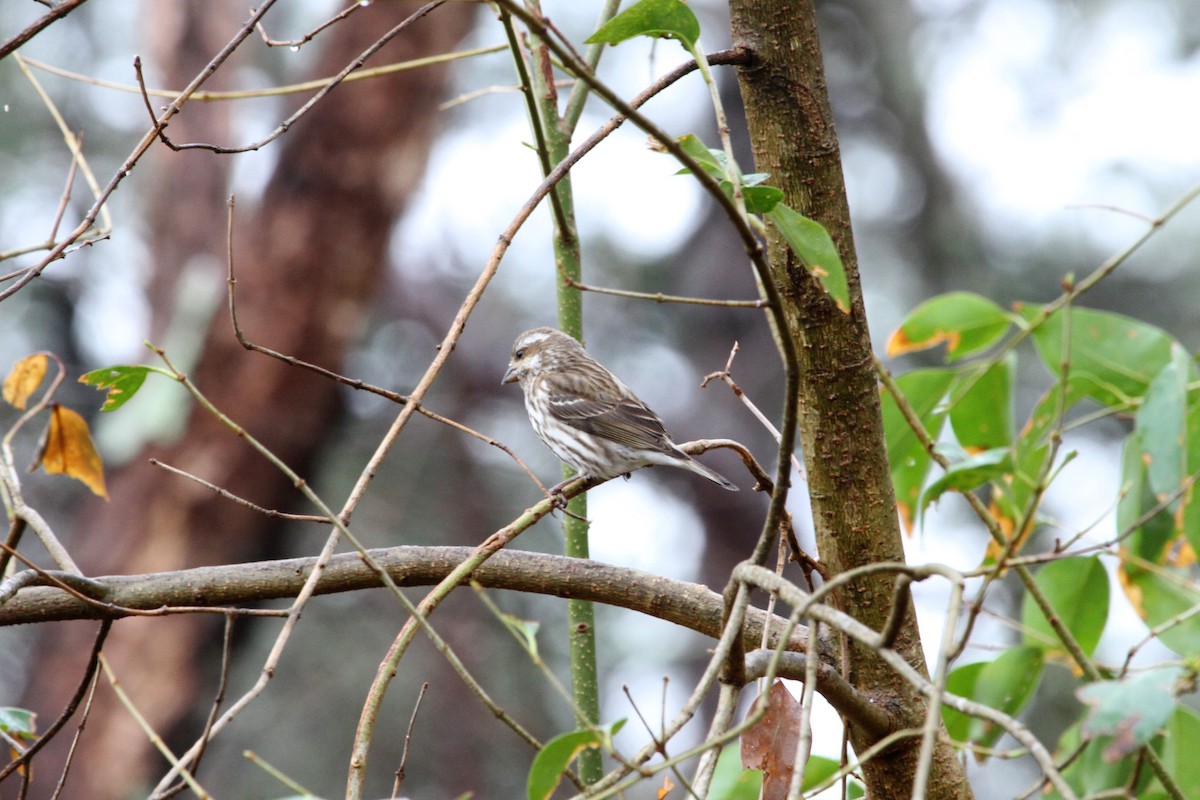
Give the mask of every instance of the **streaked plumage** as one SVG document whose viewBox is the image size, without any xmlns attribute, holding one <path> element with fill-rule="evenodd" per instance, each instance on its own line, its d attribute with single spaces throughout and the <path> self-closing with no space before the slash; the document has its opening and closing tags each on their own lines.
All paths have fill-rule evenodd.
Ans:
<svg viewBox="0 0 1200 800">
<path fill-rule="evenodd" d="M 590 356 L 576 340 L 555 329 L 544 327 L 529 330 L 517 337 L 502 383 L 519 382 L 523 390 L 527 412 L 538 437 L 561 459 L 587 478 L 609 479 L 649 465 L 666 465 L 690 470 L 734 492 L 738 487 L 678 449 L 667 433 L 660 418 L 619 379 Z"/>
</svg>

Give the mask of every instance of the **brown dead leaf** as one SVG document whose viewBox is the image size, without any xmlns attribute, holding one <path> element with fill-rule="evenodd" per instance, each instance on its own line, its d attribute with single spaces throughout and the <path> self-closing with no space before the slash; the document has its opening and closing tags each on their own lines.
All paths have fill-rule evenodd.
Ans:
<svg viewBox="0 0 1200 800">
<path fill-rule="evenodd" d="M 87 423 L 77 412 L 53 403 L 48 428 L 43 437 L 42 446 L 35 467 L 40 464 L 47 473 L 67 475 L 81 481 L 96 494 L 107 499 L 102 460 L 91 438 Z"/>
<path fill-rule="evenodd" d="M 18 409 L 24 411 L 29 398 L 42 382 L 47 370 L 47 356 L 43 353 L 38 353 L 24 358 L 16 362 L 3 382 L 3 399 Z"/>
<path fill-rule="evenodd" d="M 663 786 L 657 790 L 657 800 L 662 800 L 675 788 L 675 784 L 671 780 L 669 776 L 665 775 L 663 777 Z"/>
<path fill-rule="evenodd" d="M 801 706 L 782 682 L 777 679 L 766 693 L 755 699 L 754 709 L 764 700 L 767 704 L 766 712 L 756 725 L 744 732 L 741 738 L 741 751 L 743 768 L 763 770 L 762 800 L 785 800 L 790 787 L 801 730 Z"/>
</svg>

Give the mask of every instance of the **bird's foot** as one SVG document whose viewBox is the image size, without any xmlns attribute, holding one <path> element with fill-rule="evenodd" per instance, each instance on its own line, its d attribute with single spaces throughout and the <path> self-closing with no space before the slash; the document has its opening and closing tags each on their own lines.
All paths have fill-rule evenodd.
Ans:
<svg viewBox="0 0 1200 800">
<path fill-rule="evenodd" d="M 552 504 L 552 513 L 557 510 L 561 510 L 566 515 L 586 523 L 587 519 L 569 510 L 568 507 L 569 500 L 564 493 L 564 489 L 570 484 L 576 480 L 578 476 L 563 480 L 546 491 L 546 495 Z"/>
</svg>

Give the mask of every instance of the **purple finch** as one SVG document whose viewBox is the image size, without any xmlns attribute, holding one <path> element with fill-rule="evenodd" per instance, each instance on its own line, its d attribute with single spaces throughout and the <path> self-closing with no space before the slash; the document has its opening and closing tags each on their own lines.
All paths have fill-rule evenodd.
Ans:
<svg viewBox="0 0 1200 800">
<path fill-rule="evenodd" d="M 611 372 L 591 357 L 575 339 L 557 330 L 543 326 L 527 331 L 516 338 L 502 384 L 519 382 L 523 390 L 527 413 L 537 435 L 557 456 L 586 478 L 609 479 L 649 465 L 663 465 L 687 469 L 733 492 L 739 488 L 682 451 L 668 435 L 660 418 Z"/>
</svg>

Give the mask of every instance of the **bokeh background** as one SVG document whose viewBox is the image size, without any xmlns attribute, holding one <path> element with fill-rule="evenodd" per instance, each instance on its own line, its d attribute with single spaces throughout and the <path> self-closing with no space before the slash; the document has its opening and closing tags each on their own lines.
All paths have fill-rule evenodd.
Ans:
<svg viewBox="0 0 1200 800">
<path fill-rule="evenodd" d="M 337 507 L 398 410 L 395 405 L 245 351 L 234 341 L 225 304 L 227 196 L 234 193 L 239 315 L 248 337 L 266 346 L 399 392 L 411 390 L 501 231 L 540 180 L 511 60 L 504 51 L 340 87 L 288 133 L 261 150 L 231 156 L 154 147 L 111 199 L 112 237 L 75 253 L 0 307 L 0 366 L 42 348 L 63 357 L 70 376 L 115 363 L 154 362 L 143 341 L 162 345 L 222 409 L 275 449 Z M 1089 273 L 1200 179 L 1200 4 L 1192 0 L 916 0 L 880 2 L 817 3 L 872 332 L 878 344 L 920 300 L 951 289 L 973 290 L 1002 303 L 1051 300 L 1065 275 Z M 325 529 L 272 522 L 148 464 L 153 455 L 267 507 L 307 512 L 285 480 L 163 380 L 114 415 L 95 416 L 100 396 L 68 380 L 59 400 L 88 413 L 109 468 L 110 504 L 64 478 L 29 475 L 25 489 L 89 573 L 141 572 L 317 552 Z M 250 748 L 319 795 L 339 795 L 364 690 L 403 616 L 383 592 L 362 592 L 312 603 L 267 693 L 213 744 L 200 779 L 219 797 L 274 797 L 288 792 L 240 754 Z M 617 288 L 716 298 L 755 297 L 748 263 L 714 206 L 634 129 L 624 127 L 573 170 L 587 283 Z M 761 311 L 646 302 L 591 294 L 584 303 L 588 347 L 663 415 L 677 439 L 732 436 L 770 462 L 771 438 L 723 385 L 698 386 L 740 344 L 733 377 L 768 417 L 780 409 L 781 374 Z M 352 521 L 366 544 L 476 544 L 537 499 L 537 490 L 501 451 L 418 416 L 403 435 Z M 593 557 L 719 588 L 756 537 L 766 498 L 753 492 L 725 493 L 686 474 L 651 470 L 592 491 Z M 419 685 L 430 682 L 410 744 L 404 792 L 414 797 L 517 797 L 531 753 L 473 700 L 424 641 L 404 660 L 373 755 L 372 792 L 387 794 Z M 550 219 L 541 209 L 517 238 L 426 405 L 510 445 L 546 482 L 556 479 L 558 464 L 531 434 L 517 389 L 498 385 L 514 335 L 555 319 Z M 92 0 L 21 49 L 22 56 L 126 87 L 134 84 L 133 54 L 140 54 L 148 86 L 178 90 L 196 74 L 246 18 L 237 2 Z M 204 618 L 122 621 L 107 650 L 133 699 L 151 712 L 168 742 L 182 750 L 207 715 L 219 671 L 221 621 Z M 35 244 L 50 232 L 71 159 L 47 108 L 12 57 L 0 62 L 0 252 Z M 624 686 L 650 721 L 685 696 L 708 642 L 665 624 L 599 609 L 605 720 L 634 716 Z M 1200 290 L 1200 209 L 1189 208 L 1083 302 L 1149 319 L 1196 349 Z M 493 695 L 545 739 L 572 726 L 571 714 L 487 611 L 465 591 L 441 608 L 434 621 Z M 378 0 L 302 47 L 267 47 L 252 37 L 206 88 L 252 90 L 332 75 L 416 6 Z M 0 630 L 0 704 L 35 708 L 48 723 L 74 686 L 94 625 Z M 127 91 L 63 77 L 29 67 L 75 132 L 101 185 L 109 180 L 149 125 L 140 97 Z M 142 736 L 103 691 L 63 797 L 137 797 L 163 768 L 152 754 L 131 762 Z M 1063 528 L 1104 527 L 1117 493 L 1117 420 L 1073 433 L 1067 444 L 1080 452 L 1048 502 Z M 176 142 L 248 143 L 266 135 L 308 96 L 190 103 L 167 131 Z M 504 43 L 503 32 L 486 8 L 451 2 L 397 37 L 367 66 Z M 909 543 L 913 559 L 977 564 L 986 536 L 947 498 Z M 684 59 L 676 44 L 631 42 L 605 56 L 600 74 L 628 97 Z M 695 75 L 651 101 L 646 110 L 670 131 L 717 143 L 704 89 Z M 564 617 L 560 602 L 496 592 L 504 610 L 541 623 L 540 653 L 563 675 Z M 253 683 L 279 623 L 247 620 L 237 624 L 231 694 Z M 300 36 L 339 7 L 309 0 L 275 8 L 266 28 L 277 40 Z M 1028 721 L 1051 742 L 1072 699 L 1051 670 Z M 595 3 L 545 2 L 545 12 L 580 41 L 594 26 Z M 724 3 L 696 0 L 706 51 L 729 46 Z M 1006 777 L 978 781 L 979 797 L 1003 797 L 1035 775 L 1018 761 L 988 764 Z M 36 3 L 0 0 L 0 37 L 7 38 L 45 11 Z M 926 641 L 936 642 L 945 597 L 923 586 L 918 593 Z M 522 536 L 517 547 L 560 552 L 559 524 L 548 520 Z M 1026 358 L 1024 417 L 1044 382 L 1040 367 Z M 705 460 L 750 489 L 733 456 L 716 452 Z M 64 219 L 69 229 L 91 202 L 78 180 Z M 1138 636 L 1137 617 L 1115 596 L 1116 629 Z M 732 118 L 738 119 L 735 76 L 718 70 Z M 579 129 L 584 136 L 609 116 L 593 101 Z M 1012 613 L 1015 592 L 991 595 L 996 614 Z M 33 458 L 35 430 L 17 439 L 18 459 Z M 791 503 L 803 535 L 808 528 L 802 488 Z M 818 737 L 817 752 L 837 758 L 839 736 Z M 0 263 L 0 275 L 38 258 L 36 253 Z M 989 616 L 984 639 L 1013 635 Z M 928 353 L 895 364 L 900 371 L 937 359 Z M 743 127 L 732 132 L 750 171 Z"/>
</svg>

